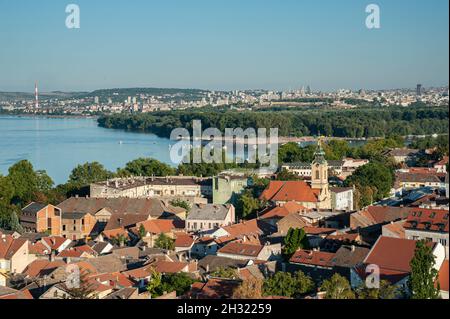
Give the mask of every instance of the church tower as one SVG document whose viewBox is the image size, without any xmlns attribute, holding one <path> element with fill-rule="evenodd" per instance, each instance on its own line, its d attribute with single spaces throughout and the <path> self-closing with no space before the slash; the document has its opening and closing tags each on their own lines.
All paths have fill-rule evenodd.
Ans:
<svg viewBox="0 0 450 319">
<path fill-rule="evenodd" d="M 311 166 L 312 170 L 311 183 L 311 189 L 320 189 L 319 201 L 321 202 L 330 199 L 330 196 L 328 180 L 328 164 L 325 158 L 325 153 L 322 147 L 322 142 L 319 138 L 317 149 L 314 155 L 314 159 Z"/>
</svg>

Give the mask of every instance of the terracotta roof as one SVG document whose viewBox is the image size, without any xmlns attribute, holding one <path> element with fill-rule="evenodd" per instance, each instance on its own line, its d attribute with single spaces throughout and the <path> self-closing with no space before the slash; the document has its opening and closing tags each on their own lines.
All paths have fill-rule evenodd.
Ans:
<svg viewBox="0 0 450 319">
<path fill-rule="evenodd" d="M 22 238 L 14 239 L 15 238 L 7 234 L 6 236 L 2 235 L 1 237 L 0 235 L 0 258 L 8 260 L 12 258 L 20 248 L 22 248 L 25 244 L 29 244 L 27 240 Z"/>
<path fill-rule="evenodd" d="M 296 213 L 301 212 L 307 210 L 307 208 L 295 202 L 291 201 L 282 206 L 277 206 L 264 213 L 261 217 L 261 219 L 268 219 L 275 218 L 280 219 L 285 217 L 292 213 Z"/>
<path fill-rule="evenodd" d="M 112 198 L 108 199 L 100 198 L 79 198 L 71 197 L 57 206 L 62 209 L 63 213 L 68 212 L 78 212 L 87 213 L 94 215 L 102 209 L 107 207 L 111 213 L 120 214 L 126 213 L 150 215 L 155 218 L 158 218 L 167 214 L 173 214 L 179 212 L 179 209 L 173 207 L 173 206 L 164 204 L 161 200 L 153 198 L 134 199 L 132 198 Z"/>
<path fill-rule="evenodd" d="M 305 250 L 298 250 L 291 258 L 289 261 L 292 263 L 307 265 L 319 266 L 324 267 L 332 267 L 333 265 L 332 261 L 336 254 L 333 253 L 317 251 Z"/>
<path fill-rule="evenodd" d="M 179 247 L 186 248 L 191 247 L 194 243 L 195 241 L 193 237 L 188 235 L 178 235 L 176 238 L 175 243 L 175 247 Z"/>
<path fill-rule="evenodd" d="M 23 274 L 24 274 L 30 277 L 41 277 L 49 274 L 58 268 L 66 265 L 66 263 L 62 261 L 55 261 L 51 262 L 47 260 L 35 260 L 29 264 L 23 272 Z"/>
<path fill-rule="evenodd" d="M 47 247 L 41 242 L 40 242 L 33 243 L 29 243 L 29 252 L 30 254 L 41 255 L 49 255 L 51 252 L 48 247 Z"/>
<path fill-rule="evenodd" d="M 316 189 L 312 189 L 306 182 L 302 181 L 271 181 L 268 187 L 262 192 L 261 199 L 265 200 L 286 202 L 290 201 L 303 202 L 312 202 L 314 203 L 318 202 L 318 197 L 320 190 Z"/>
<path fill-rule="evenodd" d="M 184 221 L 174 220 L 168 220 L 159 219 L 155 220 L 147 220 L 143 222 L 136 223 L 136 227 L 135 227 L 131 230 L 136 233 L 139 232 L 140 226 L 143 225 L 146 231 L 146 232 L 157 235 L 163 233 L 169 233 L 175 230 L 176 229 L 183 229 L 185 228 Z"/>
<path fill-rule="evenodd" d="M 155 269 L 157 272 L 162 273 L 176 273 L 181 272 L 187 265 L 188 267 L 188 263 L 182 262 L 175 262 L 160 260 L 151 264 L 151 267 Z"/>
<path fill-rule="evenodd" d="M 439 278 L 440 290 L 443 291 L 449 292 L 449 260 L 444 260 L 439 272 Z"/>
<path fill-rule="evenodd" d="M 75 247 L 63 250 L 57 256 L 57 257 L 64 258 L 71 257 L 76 258 L 83 257 L 81 256 L 88 254 L 86 255 L 96 256 L 97 254 L 93 249 L 86 245 L 83 246 Z"/>
<path fill-rule="evenodd" d="M 126 288 L 131 287 L 135 284 L 133 282 L 129 280 L 125 274 L 117 272 L 113 272 L 115 273 L 107 273 L 98 275 L 94 275 L 88 278 L 95 281 L 96 281 L 105 285 L 111 286 L 114 288 Z"/>
<path fill-rule="evenodd" d="M 404 225 L 404 229 L 410 229 L 426 231 L 443 232 L 449 233 L 449 210 L 430 209 L 418 208 L 414 208 L 408 216 L 407 220 Z"/>
<path fill-rule="evenodd" d="M 244 235 L 256 234 L 259 235 L 267 234 L 276 230 L 275 227 L 262 220 L 254 219 L 252 220 L 246 221 L 228 226 L 221 227 L 231 236 L 235 238 Z"/>
<path fill-rule="evenodd" d="M 402 220 L 397 222 L 392 222 L 389 224 L 384 225 L 383 228 L 387 229 L 389 231 L 394 234 L 399 238 L 405 238 L 405 231 L 404 226 L 405 222 L 406 221 Z"/>
<path fill-rule="evenodd" d="M 257 257 L 261 251 L 264 247 L 265 246 L 259 245 L 252 245 L 236 242 L 231 242 L 226 245 L 217 251 L 220 253 L 236 255 L 252 257 Z"/>
<path fill-rule="evenodd" d="M 394 283 L 409 275 L 410 271 L 411 271 L 410 262 L 415 253 L 416 245 L 416 241 L 412 240 L 387 237 L 382 236 L 377 241 L 364 261 L 364 264 L 377 264 L 380 268 L 380 275 L 386 279 Z M 366 274 L 362 274 L 364 278 Z"/>
<path fill-rule="evenodd" d="M 333 233 L 337 231 L 337 229 L 328 228 L 320 227 L 311 227 L 307 226 L 302 229 L 304 230 L 306 234 L 311 235 L 328 235 Z"/>
<path fill-rule="evenodd" d="M 63 238 L 65 237 L 52 236 L 50 237 L 45 237 L 41 239 L 42 243 L 47 246 L 50 247 L 51 250 L 57 250 L 69 239 Z"/>
<path fill-rule="evenodd" d="M 123 228 L 118 228 L 116 229 L 106 230 L 102 232 L 103 235 L 108 238 L 115 238 L 121 235 L 125 237 L 125 238 L 129 238 L 129 236 L 128 231 Z"/>
<path fill-rule="evenodd" d="M 9 288 L 4 287 L 0 287 L 0 299 L 3 300 L 24 300 L 33 299 L 33 297 L 28 289 L 27 289 L 21 291 Z"/>
</svg>

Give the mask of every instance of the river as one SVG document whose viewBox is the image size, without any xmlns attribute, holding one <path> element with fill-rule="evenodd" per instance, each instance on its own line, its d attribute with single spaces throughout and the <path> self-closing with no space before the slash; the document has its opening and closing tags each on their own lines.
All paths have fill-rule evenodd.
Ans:
<svg viewBox="0 0 450 319">
<path fill-rule="evenodd" d="M 89 118 L 57 118 L 0 116 L 0 174 L 6 175 L 10 166 L 19 161 L 25 159 L 30 161 L 36 170 L 46 170 L 56 184 L 65 183 L 74 167 L 82 163 L 97 161 L 101 163 L 108 169 L 114 171 L 119 167 L 123 167 L 126 163 L 140 157 L 151 157 L 173 166 L 175 165 L 170 161 L 169 146 L 174 143 L 167 139 L 158 137 L 152 134 L 142 134 L 98 127 L 95 119 Z"/>
</svg>

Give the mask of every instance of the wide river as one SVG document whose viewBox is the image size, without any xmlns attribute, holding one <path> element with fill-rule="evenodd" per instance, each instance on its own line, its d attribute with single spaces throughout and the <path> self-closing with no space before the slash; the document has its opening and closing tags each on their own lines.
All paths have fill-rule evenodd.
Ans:
<svg viewBox="0 0 450 319">
<path fill-rule="evenodd" d="M 140 157 L 151 157 L 174 166 L 170 160 L 169 147 L 173 141 L 150 134 L 135 133 L 98 127 L 95 119 L 24 117 L 0 116 L 0 174 L 6 175 L 10 166 L 19 161 L 25 159 L 29 160 L 36 170 L 46 170 L 56 184 L 65 183 L 74 167 L 82 163 L 97 161 L 101 163 L 108 169 L 114 171 L 128 162 Z"/>
</svg>

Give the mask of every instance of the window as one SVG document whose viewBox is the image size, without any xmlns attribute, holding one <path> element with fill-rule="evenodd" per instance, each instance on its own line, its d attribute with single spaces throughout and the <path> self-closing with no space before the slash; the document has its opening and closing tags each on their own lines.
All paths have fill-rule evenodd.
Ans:
<svg viewBox="0 0 450 319">
<path fill-rule="evenodd" d="M 85 219 L 82 219 L 82 225 L 85 225 Z"/>
<path fill-rule="evenodd" d="M 62 228 L 63 231 L 66 231 L 66 225 L 63 225 Z"/>
<path fill-rule="evenodd" d="M 319 179 L 320 179 L 320 172 L 318 171 L 316 171 L 316 177 L 314 178 Z"/>
<path fill-rule="evenodd" d="M 73 228 L 74 231 L 76 231 L 76 225 L 74 225 Z"/>
</svg>

